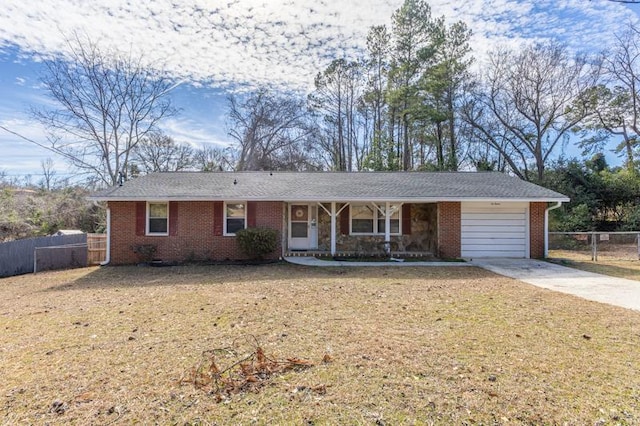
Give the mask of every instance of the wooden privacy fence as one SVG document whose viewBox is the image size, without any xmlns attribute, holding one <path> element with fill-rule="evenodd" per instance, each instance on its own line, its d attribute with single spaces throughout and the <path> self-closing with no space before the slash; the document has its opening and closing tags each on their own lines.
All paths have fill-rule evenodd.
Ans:
<svg viewBox="0 0 640 426">
<path fill-rule="evenodd" d="M 87 234 L 76 234 L 74 235 L 65 235 L 33 238 L 8 242 L 0 244 L 0 277 L 13 276 L 37 271 L 39 267 L 46 268 L 62 269 L 71 267 L 86 266 L 87 262 Z"/>
<path fill-rule="evenodd" d="M 106 234 L 89 233 L 87 236 L 87 265 L 97 265 L 106 260 L 106 246 L 107 241 Z"/>
</svg>

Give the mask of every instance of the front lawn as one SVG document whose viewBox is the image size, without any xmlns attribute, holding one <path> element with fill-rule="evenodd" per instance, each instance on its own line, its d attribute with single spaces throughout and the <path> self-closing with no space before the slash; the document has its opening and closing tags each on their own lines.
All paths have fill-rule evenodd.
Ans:
<svg viewBox="0 0 640 426">
<path fill-rule="evenodd" d="M 107 267 L 20 276 L 0 280 L 0 355 L 2 370 L 0 424 L 287 424 L 308 425 L 335 424 L 640 424 L 640 313 L 543 290 L 472 267 L 412 267 L 316 268 L 279 264 L 259 266 Z M 239 357 L 255 349 L 256 342 L 271 359 L 296 358 L 313 362 L 314 367 L 285 370 L 258 386 L 221 398 L 184 380 L 210 349 L 237 348 Z"/>
<path fill-rule="evenodd" d="M 605 252 L 599 252 L 597 261 L 591 261 L 591 252 L 581 251 L 555 250 L 549 250 L 549 260 L 558 264 L 586 271 L 622 278 L 640 281 L 640 260 L 629 255 L 625 256 L 617 256 L 613 254 Z"/>
</svg>

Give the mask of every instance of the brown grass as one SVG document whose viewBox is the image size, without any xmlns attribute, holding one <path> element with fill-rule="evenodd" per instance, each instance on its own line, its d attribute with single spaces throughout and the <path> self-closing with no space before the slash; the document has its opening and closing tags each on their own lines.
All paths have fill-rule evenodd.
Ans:
<svg viewBox="0 0 640 426">
<path fill-rule="evenodd" d="M 591 261 L 591 253 L 586 251 L 550 250 L 549 253 L 550 260 L 556 263 L 582 270 L 616 277 L 630 279 L 640 281 L 640 260 L 631 256 L 620 256 L 613 252 L 599 252 L 597 262 Z"/>
<path fill-rule="evenodd" d="M 278 264 L 263 266 L 193 266 L 162 268 L 124 267 L 94 268 L 0 279 L 0 355 L 2 370 L 0 423 L 9 424 L 300 424 L 638 424 L 640 420 L 640 313 L 543 290 L 471 267 L 429 268 L 309 268 Z M 251 340 L 254 335 L 266 355 L 275 359 L 300 358 L 315 362 L 309 369 L 284 371 L 256 390 L 234 394 L 223 402 L 188 383 L 179 384 L 181 377 L 202 360 L 203 352 Z M 332 362 L 321 362 L 326 353 Z"/>
</svg>

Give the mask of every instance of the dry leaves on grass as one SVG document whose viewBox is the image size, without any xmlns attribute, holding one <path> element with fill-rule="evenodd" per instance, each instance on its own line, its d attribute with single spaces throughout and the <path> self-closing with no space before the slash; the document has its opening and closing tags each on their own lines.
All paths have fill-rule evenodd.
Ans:
<svg viewBox="0 0 640 426">
<path fill-rule="evenodd" d="M 3 373 L 0 395 L 4 395 L 0 424 L 264 424 L 390 424 L 640 424 L 640 357 L 640 313 L 540 289 L 474 268 L 298 268 L 287 264 L 256 267 L 195 266 L 154 269 L 131 267 L 90 269 L 0 279 L 0 333 Z M 210 374 L 211 358 L 203 350 L 231 346 L 235 339 L 240 347 L 212 352 L 219 372 L 252 355 L 245 363 L 258 364 L 257 348 L 262 347 L 265 357 L 284 362 L 292 355 L 313 361 L 314 366 L 275 374 L 254 392 L 232 394 L 220 405 L 213 394 L 213 377 L 203 390 L 195 389 L 192 366 Z M 336 363 L 322 365 L 324 350 L 336 355 Z M 254 334 L 260 342 L 236 338 Z M 181 387 L 176 381 L 184 374 L 186 381 Z"/>
<path fill-rule="evenodd" d="M 186 372 L 180 380 L 180 384 L 191 384 L 197 389 L 202 390 L 214 396 L 217 402 L 228 400 L 232 395 L 247 392 L 258 392 L 271 378 L 289 371 L 297 371 L 311 367 L 315 364 L 310 361 L 296 357 L 291 357 L 284 359 L 277 359 L 267 356 L 255 337 L 250 335 L 247 339 L 252 342 L 252 348 L 250 352 L 242 351 L 237 348 L 239 340 L 235 341 L 232 348 L 222 348 L 203 351 L 201 359 L 197 365 Z M 323 358 L 324 363 L 331 362 L 331 358 L 327 353 Z M 326 389 L 326 386 L 322 385 L 322 389 Z"/>
</svg>

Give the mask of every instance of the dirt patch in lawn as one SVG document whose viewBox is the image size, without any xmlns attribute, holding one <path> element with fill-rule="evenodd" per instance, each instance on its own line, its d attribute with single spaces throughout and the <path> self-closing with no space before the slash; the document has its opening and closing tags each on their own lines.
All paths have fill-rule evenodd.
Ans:
<svg viewBox="0 0 640 426">
<path fill-rule="evenodd" d="M 640 281 L 640 260 L 629 258 L 623 258 L 613 255 L 609 252 L 598 253 L 598 260 L 595 262 L 591 260 L 591 254 L 586 252 L 569 251 L 559 250 L 549 251 L 550 261 L 563 265 L 586 271 L 622 278 L 630 279 Z"/>
<path fill-rule="evenodd" d="M 2 369 L 0 422 L 8 424 L 132 424 L 251 424 L 638 424 L 640 420 L 640 357 L 640 313 L 543 290 L 472 267 L 426 268 L 317 268 L 278 264 L 261 266 L 109 267 L 30 275 L 0 280 L 0 354 Z M 207 351 L 237 346 L 237 341 L 256 342 L 271 360 L 304 359 L 314 364 L 308 368 L 283 370 L 261 385 L 222 399 L 181 379 L 201 362 Z"/>
</svg>

